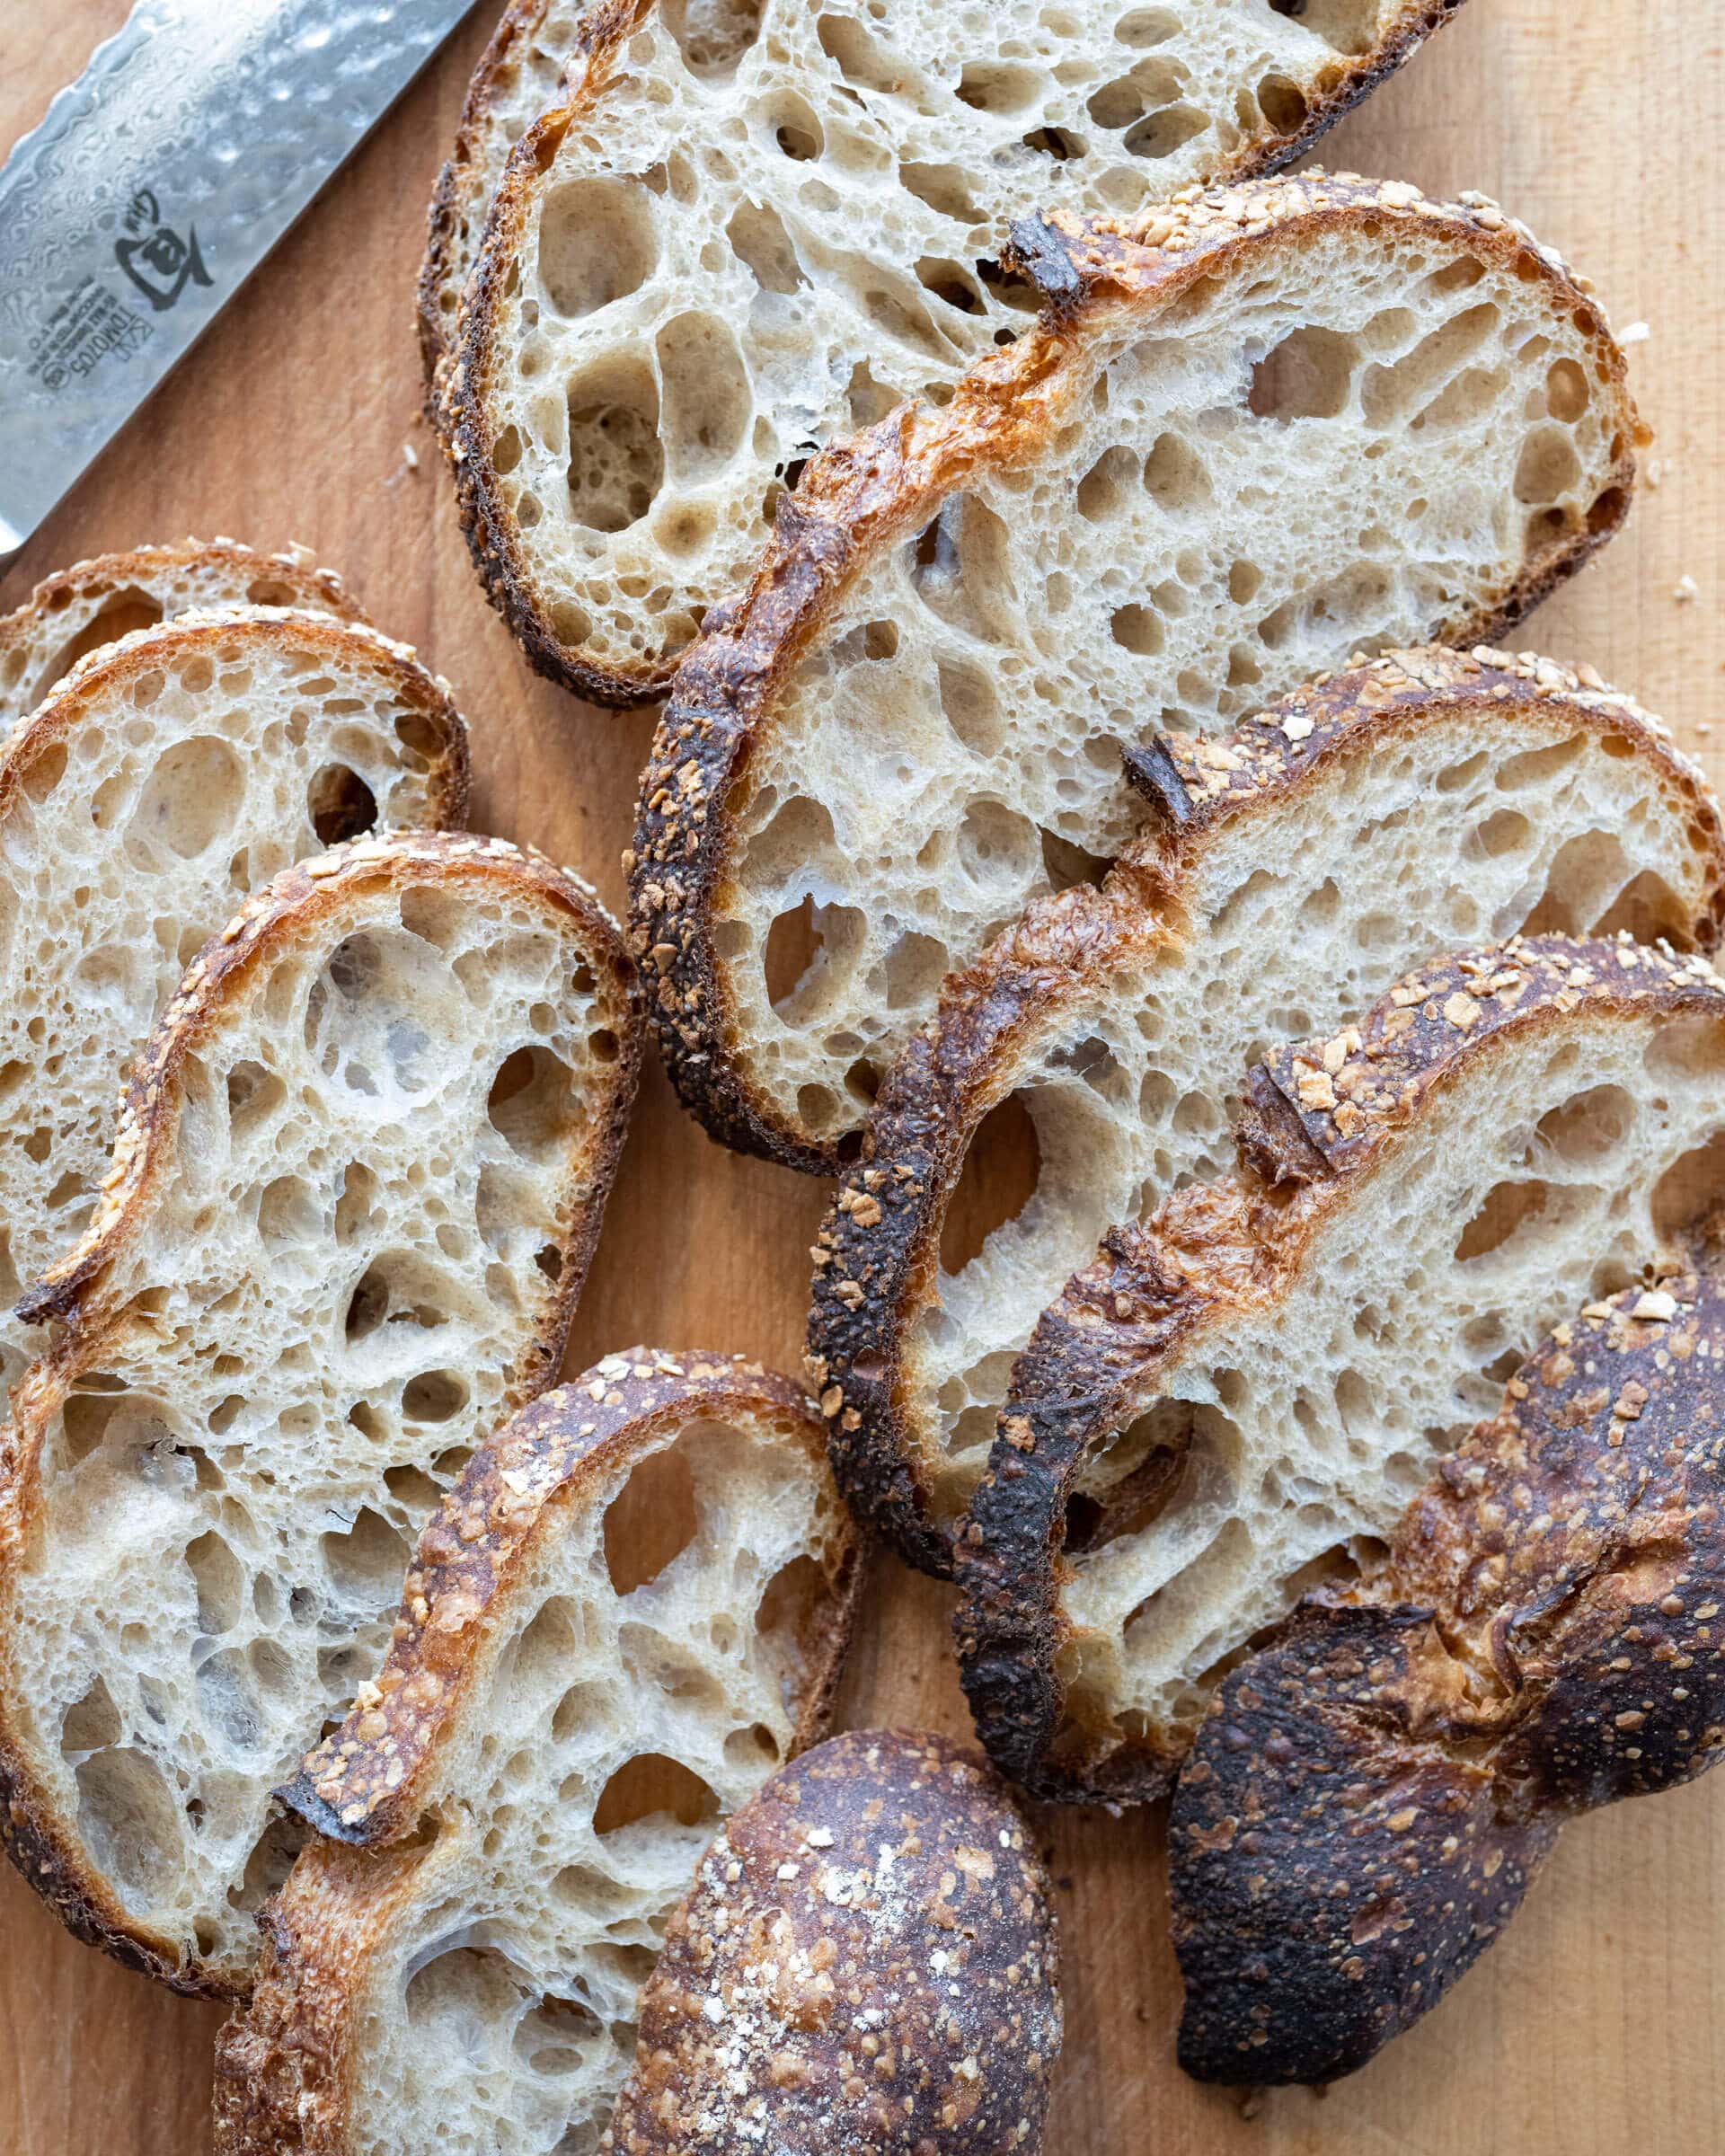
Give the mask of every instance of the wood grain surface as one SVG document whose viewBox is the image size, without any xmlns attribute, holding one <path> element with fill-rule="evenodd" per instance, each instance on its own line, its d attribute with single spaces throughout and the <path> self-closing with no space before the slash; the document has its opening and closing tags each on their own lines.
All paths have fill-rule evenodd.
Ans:
<svg viewBox="0 0 1725 2156">
<path fill-rule="evenodd" d="M 1618 2156 L 1632 2150 L 1694 2156 L 1725 2144 L 1725 1780 L 1612 1811 L 1574 1828 L 1506 1941 L 1413 2033 L 1328 2096 L 1286 2090 L 1247 2101 L 1186 2082 L 1172 2063 L 1180 1993 L 1164 1920 L 1162 1818 L 1042 1814 L 1065 1931 L 1068 2033 L 1049 2156 Z M 298 537 L 345 573 L 382 626 L 417 643 L 453 684 L 474 734 L 480 825 L 536 843 L 589 873 L 613 904 L 650 718 L 592 711 L 530 676 L 478 591 L 423 420 L 411 304 L 426 199 L 497 0 L 487 2 L 0 581 L 1 609 L 55 565 L 117 544 L 220 530 L 267 545 Z M 1634 689 L 1721 777 L 1725 424 L 1725 6 L 1721 0 L 1472 0 L 1453 28 L 1325 146 L 1330 165 L 1408 177 L 1435 194 L 1478 187 L 1507 203 L 1594 278 L 1615 323 L 1651 326 L 1632 357 L 1636 392 L 1658 435 L 1653 473 L 1625 537 L 1535 620 L 1524 640 Z M 650 1075 L 571 1349 L 571 1369 L 632 1340 L 745 1350 L 794 1369 L 822 1184 L 720 1152 L 677 1111 L 657 1072 Z M 163 1994 L 66 1937 L 11 1873 L 0 1867 L 0 2156 L 203 2156 L 214 2012 Z M 945 1592 L 880 1563 L 843 1716 L 963 1725 L 947 1650 Z M 0 0 L 0 150 L 15 141 L 126 13 L 126 0 Z"/>
</svg>

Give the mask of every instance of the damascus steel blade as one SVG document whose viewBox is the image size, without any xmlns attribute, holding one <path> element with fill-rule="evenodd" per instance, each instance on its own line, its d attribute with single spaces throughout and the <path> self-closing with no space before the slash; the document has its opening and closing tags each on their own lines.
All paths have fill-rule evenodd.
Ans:
<svg viewBox="0 0 1725 2156">
<path fill-rule="evenodd" d="M 0 167 L 0 559 L 17 549 L 211 321 L 465 14 L 473 0 L 145 0 Z"/>
</svg>

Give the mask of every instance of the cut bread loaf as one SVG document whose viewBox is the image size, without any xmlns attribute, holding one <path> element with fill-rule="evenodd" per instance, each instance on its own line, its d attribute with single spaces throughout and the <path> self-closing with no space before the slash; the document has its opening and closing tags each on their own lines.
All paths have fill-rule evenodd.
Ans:
<svg viewBox="0 0 1725 2156">
<path fill-rule="evenodd" d="M 938 987 L 1036 894 L 1084 879 L 1129 841 L 1138 812 L 1120 771 L 1121 747 L 1157 727 L 1216 732 L 1352 653 L 1430 640 L 1467 644 L 1519 614 L 1614 530 L 1625 511 L 1637 428 L 1619 355 L 1595 305 L 1559 263 L 1489 206 L 1433 206 L 1402 185 L 1307 174 L 1181 202 L 1128 226 L 1057 216 L 1017 228 L 1018 259 L 1049 302 L 1038 329 L 969 376 L 944 410 L 907 410 L 811 464 L 748 592 L 716 616 L 682 668 L 642 784 L 632 873 L 637 946 L 658 977 L 656 1015 L 675 1082 L 715 1135 L 798 1166 L 830 1172 L 892 1057 L 934 1008 Z"/>
<path fill-rule="evenodd" d="M 1463 1439 L 1531 1343 L 1568 1311 L 1629 1283 L 1714 1204 L 1725 1147 L 1725 988 L 1704 961 L 1620 941 L 1531 937 L 1435 963 L 1393 990 L 1358 1027 L 1272 1054 L 1254 1071 L 1241 1123 L 1241 1171 L 1175 1194 L 1144 1227 L 1117 1230 L 1044 1316 L 1016 1370 L 990 1462 L 956 1542 L 961 1673 L 980 1733 L 997 1765 L 1048 1796 L 1143 1798 L 1163 1789 L 1232 1659 L 1308 1591 L 1367 1560 L 1441 1454 Z"/>
<path fill-rule="evenodd" d="M 886 1078 L 818 1241 L 809 1338 L 810 1378 L 827 1411 L 839 1480 L 854 1508 L 923 1568 L 947 1569 L 950 1535 L 985 1464 L 1013 1365 L 1043 1310 L 1110 1224 L 1145 1218 L 1176 1186 L 1218 1173 L 1232 1161 L 1230 1126 L 1252 1062 L 1287 1036 L 1339 1029 L 1424 958 L 1529 927 L 1581 932 L 1620 928 L 1712 951 L 1725 907 L 1725 844 L 1718 808 L 1700 775 L 1632 701 L 1534 657 L 1481 650 L 1402 652 L 1295 694 L 1223 738 L 1165 736 L 1132 757 L 1146 826 L 1104 881 L 1039 900 L 975 964 L 943 985 L 933 1021 L 911 1039 Z"/>
<path fill-rule="evenodd" d="M 1385 1565 L 1355 1590 L 1314 1596 L 1223 1683 L 1181 1775 L 1170 1827 L 1174 1938 L 1188 1987 L 1179 2056 L 1199 2079 L 1243 2083 L 1326 2082 L 1355 2069 L 1432 2006 L 1502 1931 L 1566 1818 L 1605 1803 L 1683 1784 L 1718 1763 L 1725 1742 L 1725 1677 L 1715 1622 L 1725 1591 L 1725 1304 L 1717 1276 L 1671 1276 L 1655 1292 L 1631 1290 L 1561 1326 L 1510 1381 L 1500 1410 L 1449 1458 L 1403 1515 Z"/>
<path fill-rule="evenodd" d="M 0 1463 L 0 1825 L 18 1866 L 76 1932 L 181 1989 L 243 1990 L 255 1955 L 254 1910 L 285 1871 L 289 1845 L 271 1822 L 270 1789 L 380 1659 L 412 1539 L 481 1436 L 553 1378 L 622 1141 L 639 1060 L 638 990 L 619 935 L 585 886 L 497 839 L 401 833 L 338 849 L 279 874 L 199 955 L 128 1082 L 111 1169 L 84 1239 L 20 1303 L 26 1320 L 58 1321 L 55 1344 L 19 1386 Z"/>
<path fill-rule="evenodd" d="M 1193 182 L 1244 178 L 1295 157 L 1453 10 L 1441 0 L 1312 0 L 1297 7 L 1184 0 L 1154 8 L 1081 0 L 1057 17 L 1026 4 L 960 13 L 934 0 L 609 0 L 583 14 L 543 3 L 514 10 L 481 68 L 434 210 L 420 317 L 434 371 L 451 347 L 456 300 L 504 151 L 535 93 L 549 104 L 508 160 L 462 315 L 456 360 L 439 374 L 468 534 L 488 587 L 536 665 L 585 694 L 624 704 L 659 693 L 710 605 L 742 581 L 765 540 L 772 505 L 816 448 L 915 396 L 943 398 L 967 366 L 1022 331 L 1037 294 L 1000 258 L 1011 218 L 1057 203 L 1081 213 L 1130 217 Z M 568 87 L 550 91 L 561 58 Z"/>
<path fill-rule="evenodd" d="M 1063 2031 L 1052 1887 L 1028 1827 L 1004 1785 L 972 1754 L 942 1736 L 876 1730 L 836 1736 L 780 1772 L 730 1819 L 703 1858 L 694 1884 L 668 1924 L 665 1949 L 641 1993 L 636 2063 L 600 2147 L 606 2156 L 681 2156 L 693 2146 L 716 2156 L 1037 2156 Z"/>
<path fill-rule="evenodd" d="M 190 614 L 91 650 L 0 744 L 0 1387 L 8 1390 L 42 1342 L 10 1313 L 19 1294 L 82 1234 L 113 1143 L 116 1086 L 196 952 L 252 889 L 296 860 L 379 825 L 411 829 L 463 823 L 470 778 L 465 729 L 446 691 L 404 649 L 362 624 L 272 607 Z M 66 606 L 44 600 L 43 620 L 77 620 L 100 592 L 151 590 L 167 606 L 226 571 L 206 554 L 71 576 Z M 250 556 L 254 582 L 278 567 Z"/>
<path fill-rule="evenodd" d="M 0 732 L 28 713 L 81 657 L 127 634 L 187 611 L 246 605 L 314 611 L 357 622 L 364 618 L 334 572 L 319 568 L 304 546 L 265 554 L 226 537 L 205 543 L 192 538 L 179 545 L 147 546 L 92 558 L 40 581 L 24 604 L 0 620 Z"/>
<path fill-rule="evenodd" d="M 217 2076 L 217 2156 L 401 2156 L 434 2147 L 453 2156 L 529 2156 L 595 2150 L 633 2056 L 636 1995 L 716 1825 L 822 1729 L 848 1639 L 855 1585 L 849 1526 L 824 1462 L 818 1420 L 800 1387 L 731 1358 L 635 1349 L 607 1360 L 528 1409 L 482 1449 L 420 1542 L 387 1660 L 344 1727 L 314 1752 L 284 1798 L 331 1839 L 310 1843 L 263 1922 L 269 1944 L 251 2008 L 224 2033 Z"/>
</svg>

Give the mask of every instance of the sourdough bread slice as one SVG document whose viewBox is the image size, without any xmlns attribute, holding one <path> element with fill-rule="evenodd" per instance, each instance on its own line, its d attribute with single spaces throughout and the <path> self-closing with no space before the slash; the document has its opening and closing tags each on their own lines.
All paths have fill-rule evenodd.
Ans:
<svg viewBox="0 0 1725 2156">
<path fill-rule="evenodd" d="M 27 714 L 80 658 L 119 638 L 187 611 L 240 606 L 272 606 L 330 614 L 352 622 L 365 619 L 334 572 L 317 567 L 308 549 L 296 545 L 274 553 L 262 553 L 229 538 L 218 538 L 208 543 L 190 539 L 179 545 L 146 546 L 92 558 L 40 581 L 25 603 L 0 620 L 0 731 Z"/>
<path fill-rule="evenodd" d="M 1435 2003 L 1502 1931 L 1566 1819 L 1603 1804 L 1686 1783 L 1725 1756 L 1725 1677 L 1714 1627 L 1725 1586 L 1725 1303 L 1717 1274 L 1670 1276 L 1655 1291 L 1630 1290 L 1561 1325 L 1510 1381 L 1499 1410 L 1448 1458 L 1403 1515 L 1384 1566 L 1356 1589 L 1313 1596 L 1223 1683 L 1179 1780 L 1170 1827 L 1172 1929 L 1187 1987 L 1180 2062 L 1200 2080 L 1249 2083 L 1325 2082 L 1355 2070 Z"/>
<path fill-rule="evenodd" d="M 459 305 L 479 249 L 493 196 L 515 144 L 541 113 L 567 94 L 566 72 L 582 66 L 586 43 L 606 21 L 606 10 L 574 0 L 516 0 L 505 11 L 478 64 L 465 96 L 452 155 L 440 172 L 429 212 L 427 245 L 418 287 L 419 332 L 430 415 L 438 419 L 444 371 L 456 344 Z"/>
<path fill-rule="evenodd" d="M 184 615 L 90 651 L 0 744 L 0 1387 L 8 1390 L 43 1343 L 11 1314 L 19 1294 L 82 1234 L 113 1143 L 115 1088 L 195 953 L 254 887 L 323 844 L 373 828 L 460 826 L 470 779 L 466 731 L 446 690 L 405 649 L 361 624 L 304 612 L 244 607 Z M 46 600 L 42 619 L 66 624 L 102 591 L 149 589 L 167 605 L 237 564 L 228 557 L 212 570 L 208 549 L 191 561 L 73 574 L 66 606 Z M 248 556 L 253 583 L 279 568 Z"/>
<path fill-rule="evenodd" d="M 824 454 L 807 473 L 748 590 L 717 618 L 682 668 L 642 784 L 632 879 L 637 945 L 657 976 L 657 1022 L 677 1087 L 715 1135 L 795 1165 L 830 1171 L 891 1059 L 934 1007 L 938 987 L 1035 895 L 1084 879 L 1129 841 L 1138 813 L 1120 770 L 1120 747 L 1156 728 L 1216 732 L 1352 653 L 1429 640 L 1467 643 L 1520 614 L 1614 530 L 1624 513 L 1637 429 L 1620 357 L 1594 304 L 1560 265 L 1491 208 L 1434 206 L 1404 186 L 1309 174 L 1181 202 L 1130 225 L 1056 217 L 1016 228 L 1017 257 L 1050 303 L 1035 332 L 972 372 L 943 410 L 907 410 Z"/>
<path fill-rule="evenodd" d="M 695 2142 L 705 2156 L 817 2156 L 836 2150 L 869 2156 L 1037 2156 L 1063 2033 L 1053 1889 L 1028 1825 L 1004 1783 L 973 1754 L 940 1735 L 877 1729 L 836 1736 L 782 1770 L 716 1835 L 668 1930 L 665 1949 L 641 1993 L 636 2063 L 599 2147 L 606 2156 L 681 2156 Z M 823 1972 L 843 2001 L 818 2011 Z M 716 2024 L 708 2000 L 728 2010 Z"/>
<path fill-rule="evenodd" d="M 1241 1127 L 1241 1172 L 1176 1193 L 1144 1228 L 1120 1228 L 1045 1314 L 1015 1374 L 990 1463 L 957 1542 L 961 1672 L 981 1735 L 1002 1769 L 1050 1796 L 1142 1798 L 1163 1789 L 1232 1659 L 1309 1590 L 1367 1560 L 1438 1456 L 1463 1438 L 1532 1343 L 1566 1312 L 1630 1282 L 1714 1204 L 1725 1147 L 1725 987 L 1703 960 L 1620 941 L 1531 936 L 1433 964 L 1392 991 L 1358 1028 L 1273 1053 L 1254 1073 Z"/>
<path fill-rule="evenodd" d="M 27 1320 L 58 1321 L 57 1341 L 21 1384 L 0 1454 L 0 1776 L 7 1849 L 73 1930 L 181 1989 L 243 1990 L 256 1952 L 253 1912 L 285 1871 L 289 1845 L 271 1821 L 270 1788 L 381 1657 L 411 1541 L 480 1436 L 553 1377 L 621 1145 L 638 1067 L 638 989 L 614 923 L 575 879 L 495 839 L 402 833 L 340 848 L 279 874 L 199 954 L 128 1083 L 111 1170 L 84 1239 L 22 1302 Z"/>
<path fill-rule="evenodd" d="M 636 1997 L 717 1821 L 752 1797 L 779 1763 L 821 1733 L 848 1638 L 855 1589 L 851 1531 L 827 1469 L 813 1404 L 790 1382 L 729 1357 L 630 1349 L 528 1408 L 479 1453 L 420 1542 L 387 1661 L 344 1727 L 315 1751 L 283 1797 L 331 1839 L 311 1842 L 263 1921 L 269 1944 L 250 2010 L 229 2024 L 217 2052 L 218 2156 L 389 2156 L 434 2146 L 457 2156 L 523 2156 L 595 2147 L 633 2054 Z"/>
<path fill-rule="evenodd" d="M 1045 1307 L 1111 1224 L 1143 1219 L 1179 1184 L 1216 1175 L 1232 1161 L 1230 1126 L 1252 1062 L 1287 1035 L 1339 1029 L 1423 958 L 1531 926 L 1582 932 L 1623 927 L 1711 952 L 1725 910 L 1725 846 L 1719 809 L 1700 775 L 1632 701 L 1535 656 L 1402 652 L 1294 694 L 1225 738 L 1163 737 L 1132 758 L 1148 822 L 1104 882 L 1040 899 L 971 967 L 943 984 L 935 1014 L 889 1072 L 818 1242 L 809 1339 L 810 1379 L 828 1412 L 839 1480 L 854 1508 L 924 1569 L 948 1568 L 950 1534 L 985 1463 L 1013 1364 Z M 1015 1215 L 978 1208 L 1003 1188 L 1024 1197 Z"/>
<path fill-rule="evenodd" d="M 1013 216 L 1057 203 L 1077 213 L 1130 217 L 1193 183 L 1242 179 L 1294 158 L 1452 11 L 1439 0 L 1321 0 L 1297 7 L 1188 0 L 1152 9 L 1080 0 L 1056 17 L 1027 3 L 960 13 L 935 0 L 835 0 L 817 10 L 800 0 L 607 0 L 572 22 L 565 3 L 512 14 L 476 79 L 454 163 L 439 189 L 421 303 L 422 325 L 449 323 L 477 213 L 527 97 L 563 56 L 569 82 L 509 158 L 462 315 L 458 362 L 440 374 L 465 524 L 486 585 L 537 667 L 601 702 L 635 702 L 661 691 L 709 605 L 742 582 L 765 536 L 772 504 L 815 448 L 919 394 L 941 401 L 967 367 L 1022 330 L 1036 295 L 999 257 Z"/>
</svg>

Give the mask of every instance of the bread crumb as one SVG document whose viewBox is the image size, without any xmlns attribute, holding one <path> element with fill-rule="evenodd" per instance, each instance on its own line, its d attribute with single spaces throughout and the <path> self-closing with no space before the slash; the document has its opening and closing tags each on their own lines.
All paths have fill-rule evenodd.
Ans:
<svg viewBox="0 0 1725 2156">
<path fill-rule="evenodd" d="M 1617 341 L 1622 348 L 1627 348 L 1650 340 L 1652 332 L 1649 324 L 1643 321 L 1638 321 L 1628 325 L 1617 334 Z"/>
<path fill-rule="evenodd" d="M 1675 588 L 1674 596 L 1677 604 L 1685 604 L 1695 600 L 1699 595 L 1699 586 L 1692 575 L 1685 573 L 1679 579 Z"/>
</svg>

